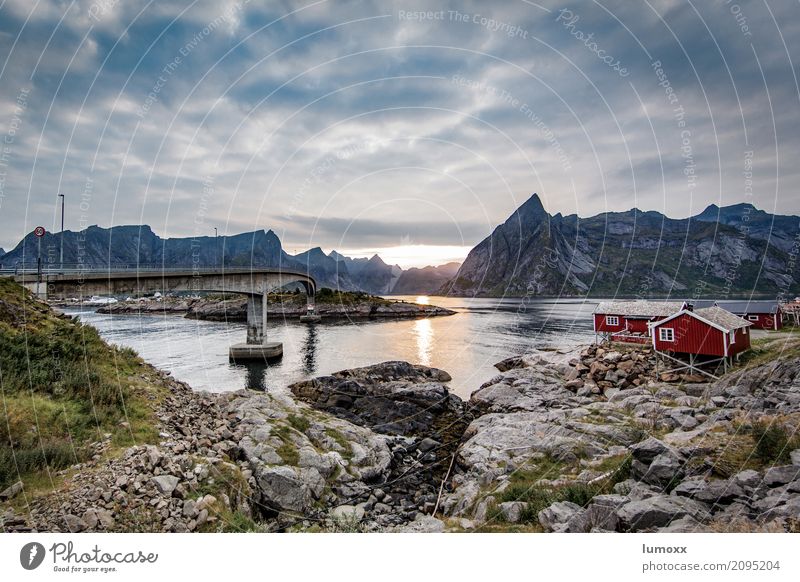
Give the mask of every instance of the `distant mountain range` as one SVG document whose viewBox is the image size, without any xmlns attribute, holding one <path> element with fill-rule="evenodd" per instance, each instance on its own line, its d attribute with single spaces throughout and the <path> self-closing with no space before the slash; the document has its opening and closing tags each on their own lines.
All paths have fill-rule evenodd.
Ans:
<svg viewBox="0 0 800 582">
<path fill-rule="evenodd" d="M 547 214 L 538 195 L 534 194 L 488 237 L 472 249 L 454 278 L 438 291 L 443 294 L 487 296 L 548 296 L 711 297 L 723 298 L 734 295 L 794 295 L 800 293 L 800 270 L 797 266 L 797 255 L 800 250 L 800 217 L 772 215 L 745 203 L 721 208 L 713 204 L 697 216 L 684 219 L 671 219 L 656 211 L 609 212 L 587 218 Z"/>
<path fill-rule="evenodd" d="M 118 266 L 210 267 L 224 265 L 231 267 L 247 266 L 291 269 L 310 273 L 317 281 L 319 286 L 345 290 L 356 290 L 376 294 L 414 294 L 429 293 L 438 289 L 456 273 L 457 266 L 430 267 L 405 271 L 397 265 L 387 265 L 377 254 L 370 258 L 350 258 L 335 251 L 325 254 L 318 246 L 297 255 L 286 254 L 275 232 L 263 230 L 229 236 L 161 239 L 148 225 L 126 225 L 109 229 L 92 226 L 81 232 L 64 231 L 64 266 L 82 265 L 88 268 L 104 268 Z M 39 241 L 31 232 L 12 250 L 6 254 L 0 254 L 0 262 L 6 269 L 23 264 L 35 268 Z M 41 240 L 42 262 L 58 265 L 60 261 L 61 234 L 47 232 Z"/>
<path fill-rule="evenodd" d="M 453 262 L 442 266 L 406 269 L 386 264 L 378 255 L 368 258 L 351 258 L 332 250 L 328 255 L 317 247 L 296 255 L 286 254 L 277 235 L 269 229 L 221 237 L 161 238 L 148 226 L 90 227 L 80 232 L 64 232 L 64 264 L 82 263 L 87 266 L 105 268 L 109 265 L 176 266 L 230 266 L 278 267 L 311 273 L 321 287 L 363 291 L 375 294 L 444 294 L 465 296 L 602 296 L 699 298 L 758 295 L 769 296 L 800 294 L 800 270 L 797 264 L 800 251 L 800 217 L 773 215 L 745 203 L 721 208 L 713 204 L 695 217 L 674 220 L 654 211 L 609 212 L 586 218 L 548 214 L 536 193 L 471 251 L 462 265 Z M 20 263 L 35 266 L 38 241 L 31 232 L 12 250 L 0 256 L 0 262 L 6 269 Z M 46 233 L 41 242 L 43 261 L 58 264 L 61 234 Z"/>
</svg>

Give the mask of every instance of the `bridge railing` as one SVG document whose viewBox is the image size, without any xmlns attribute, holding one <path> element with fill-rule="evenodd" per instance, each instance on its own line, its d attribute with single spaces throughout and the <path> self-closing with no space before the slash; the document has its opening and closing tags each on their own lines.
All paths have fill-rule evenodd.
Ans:
<svg viewBox="0 0 800 582">
<path fill-rule="evenodd" d="M 225 273 L 238 274 L 251 272 L 256 273 L 266 270 L 274 270 L 289 274 L 294 274 L 308 276 L 308 274 L 294 269 L 283 269 L 279 266 L 230 266 L 198 265 L 194 264 L 165 266 L 161 264 L 137 264 L 115 263 L 103 265 L 93 265 L 82 263 L 44 264 L 40 266 L 35 263 L 16 263 L 12 265 L 0 264 L 0 274 L 13 275 L 35 275 L 41 272 L 42 275 L 76 274 L 116 274 L 128 272 L 134 274 L 139 272 L 148 274 L 161 273 L 195 272 L 199 274 L 210 273 Z"/>
</svg>

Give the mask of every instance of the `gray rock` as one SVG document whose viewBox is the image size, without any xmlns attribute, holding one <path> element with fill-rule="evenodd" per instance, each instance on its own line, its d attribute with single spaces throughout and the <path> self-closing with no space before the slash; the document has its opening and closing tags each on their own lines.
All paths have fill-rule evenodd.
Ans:
<svg viewBox="0 0 800 582">
<path fill-rule="evenodd" d="M 680 480 L 683 475 L 683 460 L 673 451 L 667 451 L 656 456 L 644 472 L 640 477 L 643 482 L 660 487 L 665 487 Z M 641 471 L 641 464 L 637 464 L 637 469 L 634 473 L 634 476 Z"/>
<path fill-rule="evenodd" d="M 359 522 L 364 518 L 365 512 L 363 507 L 350 505 L 341 505 L 330 510 L 330 516 L 334 519 L 344 521 L 350 521 Z"/>
<path fill-rule="evenodd" d="M 386 531 L 396 533 L 440 533 L 445 531 L 445 524 L 441 520 L 429 515 L 420 514 L 411 522 L 403 526 L 392 528 Z"/>
<path fill-rule="evenodd" d="M 791 463 L 796 466 L 800 466 L 800 449 L 795 449 L 797 450 L 793 450 L 790 454 Z"/>
<path fill-rule="evenodd" d="M 152 477 L 151 480 L 160 493 L 167 496 L 171 496 L 173 492 L 176 488 L 180 480 L 179 477 L 172 475 L 159 475 L 161 476 Z"/>
<path fill-rule="evenodd" d="M 538 514 L 538 521 L 546 531 L 551 531 L 556 532 L 563 531 L 569 521 L 578 514 L 583 511 L 582 507 L 572 502 L 565 501 L 561 502 L 557 502 L 542 510 Z"/>
<path fill-rule="evenodd" d="M 671 453 L 678 457 L 677 451 L 672 447 L 653 437 L 647 439 L 636 444 L 631 448 L 631 452 L 634 459 L 647 466 L 659 455 L 666 453 Z"/>
<path fill-rule="evenodd" d="M 675 496 L 656 495 L 652 497 L 638 501 L 632 501 L 623 505 L 616 511 L 620 520 L 622 528 L 628 531 L 639 531 L 664 527 L 673 521 L 688 515 L 695 518 L 705 515 L 706 509 L 702 504 L 688 499 Z"/>
<path fill-rule="evenodd" d="M 196 517 L 199 512 L 196 507 L 196 502 L 190 499 L 184 501 L 182 509 L 182 515 L 188 518 L 192 518 Z"/>
<path fill-rule="evenodd" d="M 519 523 L 523 513 L 527 507 L 527 503 L 521 502 L 504 502 L 497 505 L 505 520 L 511 523 Z"/>
<path fill-rule="evenodd" d="M 432 450 L 436 448 L 441 446 L 441 443 L 433 439 L 425 437 L 420 442 L 417 447 L 420 451 L 424 453 Z"/>
<path fill-rule="evenodd" d="M 68 530 L 73 533 L 78 533 L 83 531 L 87 529 L 87 525 L 82 519 L 75 515 L 71 514 L 64 515 L 64 521 Z"/>
<path fill-rule="evenodd" d="M 22 481 L 18 481 L 7 488 L 0 493 L 0 499 L 6 501 L 11 499 L 15 497 L 24 490 Z"/>
<path fill-rule="evenodd" d="M 674 489 L 673 494 L 679 496 L 688 497 L 707 504 L 726 504 L 738 498 L 743 499 L 747 497 L 747 495 L 742 487 L 735 479 L 729 480 L 712 480 L 708 481 L 701 477 L 693 477 L 682 482 Z"/>
<path fill-rule="evenodd" d="M 774 487 L 787 484 L 798 479 L 800 476 L 800 466 L 796 465 L 785 465 L 787 466 L 771 467 L 765 472 L 763 480 L 764 484 L 768 487 Z"/>
<path fill-rule="evenodd" d="M 263 504 L 278 510 L 303 511 L 309 508 L 321 494 L 325 485 L 325 481 L 315 469 L 304 470 L 284 465 L 261 466 L 256 478 Z"/>
<path fill-rule="evenodd" d="M 739 472 L 730 479 L 740 486 L 743 490 L 749 494 L 752 494 L 762 483 L 762 477 L 760 473 L 749 469 Z"/>
</svg>

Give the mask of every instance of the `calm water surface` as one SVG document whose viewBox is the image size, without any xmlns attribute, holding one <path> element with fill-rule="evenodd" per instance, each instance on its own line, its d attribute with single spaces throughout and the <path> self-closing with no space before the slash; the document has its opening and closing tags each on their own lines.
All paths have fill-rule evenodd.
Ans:
<svg viewBox="0 0 800 582">
<path fill-rule="evenodd" d="M 492 365 L 499 360 L 526 352 L 533 348 L 570 346 L 593 340 L 591 314 L 597 301 L 569 300 L 505 300 L 414 296 L 399 299 L 436 304 L 457 311 L 456 315 L 413 320 L 375 321 L 346 321 L 308 325 L 297 322 L 273 320 L 268 326 L 268 340 L 284 342 L 284 355 L 280 361 L 266 365 L 242 365 L 228 363 L 228 347 L 245 340 L 245 323 L 224 323 L 193 320 L 174 315 L 116 315 L 100 314 L 87 310 L 65 310 L 97 328 L 106 339 L 116 344 L 133 348 L 149 363 L 168 371 L 197 390 L 228 391 L 246 387 L 264 390 L 343 369 L 367 365 L 389 360 L 403 360 L 444 369 L 452 375 L 451 391 L 464 398 L 498 372 Z"/>
</svg>

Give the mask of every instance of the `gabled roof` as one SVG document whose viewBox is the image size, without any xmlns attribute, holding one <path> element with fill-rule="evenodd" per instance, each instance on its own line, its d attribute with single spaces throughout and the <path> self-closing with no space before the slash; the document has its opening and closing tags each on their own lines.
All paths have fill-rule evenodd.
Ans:
<svg viewBox="0 0 800 582">
<path fill-rule="evenodd" d="M 683 309 L 685 305 L 683 302 L 667 301 L 656 301 L 633 300 L 629 301 L 612 301 L 600 302 L 595 309 L 594 313 L 598 314 L 619 315 L 637 317 L 665 317 Z"/>
<path fill-rule="evenodd" d="M 683 314 L 687 314 L 716 328 L 725 333 L 752 325 L 751 323 L 717 306 L 713 306 L 692 311 L 687 309 L 682 310 L 662 320 L 651 323 L 650 326 L 654 328 L 662 325 L 674 319 Z"/>
<path fill-rule="evenodd" d="M 691 302 L 695 309 L 709 307 L 716 305 L 730 312 L 737 314 L 767 314 L 771 315 L 777 313 L 779 306 L 778 302 L 774 300 L 695 300 Z"/>
</svg>

